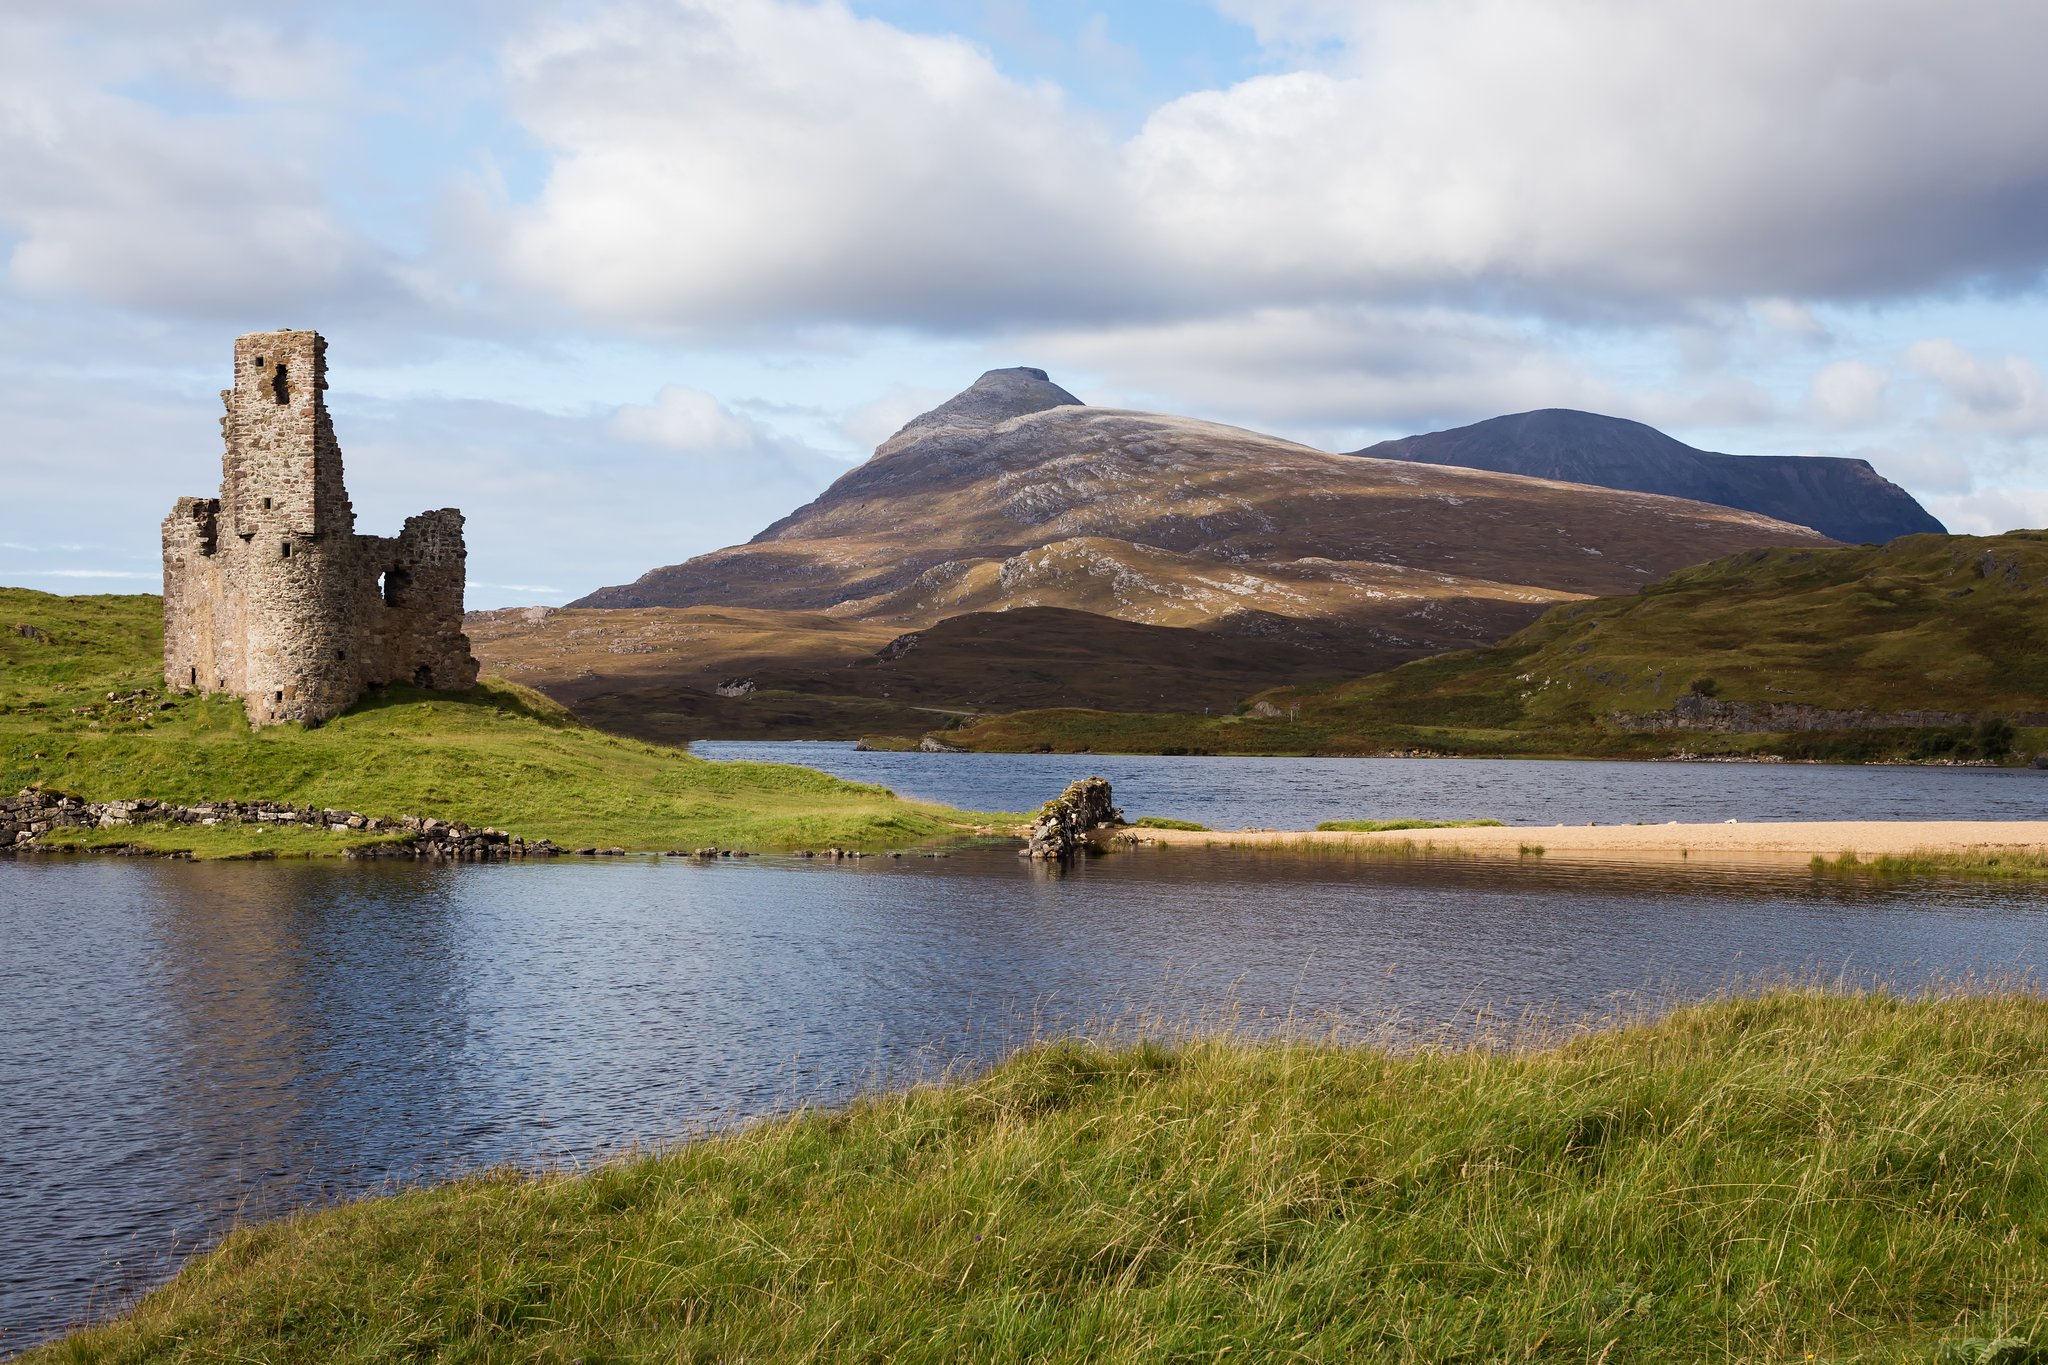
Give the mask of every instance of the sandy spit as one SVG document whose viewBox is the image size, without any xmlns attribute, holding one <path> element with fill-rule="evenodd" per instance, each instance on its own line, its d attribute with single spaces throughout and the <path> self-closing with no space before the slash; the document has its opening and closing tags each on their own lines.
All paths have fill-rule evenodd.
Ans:
<svg viewBox="0 0 2048 1365">
<path fill-rule="evenodd" d="M 2048 821 L 1835 821 L 1702 824 L 1513 826 L 1357 833 L 1280 831 L 1206 832 L 1128 828 L 1105 836 L 1146 845 L 1263 847 L 1409 844 L 1419 851 L 1521 857 L 1525 846 L 1541 846 L 1545 857 L 1638 861 L 1681 860 L 1805 862 L 1817 854 L 1831 858 L 1849 851 L 1861 858 L 1919 853 L 1952 853 L 1995 850 L 2048 852 Z"/>
</svg>

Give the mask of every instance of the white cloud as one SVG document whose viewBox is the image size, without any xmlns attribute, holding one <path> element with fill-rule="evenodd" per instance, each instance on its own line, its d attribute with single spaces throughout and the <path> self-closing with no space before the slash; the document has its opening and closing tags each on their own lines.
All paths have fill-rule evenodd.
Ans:
<svg viewBox="0 0 2048 1365">
<path fill-rule="evenodd" d="M 1867 426 L 1882 420 L 1886 414 L 1890 377 L 1887 371 L 1859 360 L 1845 359 L 1827 364 L 1816 373 L 1811 383 L 1808 401 L 1809 410 L 1826 425 L 1839 428 Z"/>
<path fill-rule="evenodd" d="M 845 413 L 837 424 L 838 431 L 855 449 L 865 452 L 877 447 L 914 418 L 946 401 L 953 393 L 944 390 L 896 385 L 880 396 Z"/>
<path fill-rule="evenodd" d="M 1054 379 L 1074 388 L 1073 375 L 1100 376 L 1083 394 L 1090 402 L 1174 411 L 1245 425 L 1327 447 L 1463 424 L 1501 414 L 1547 407 L 1581 408 L 1668 426 L 1748 427 L 1778 417 L 1778 406 L 1764 388 L 1741 376 L 1709 375 L 1663 389 L 1610 377 L 1531 323 L 1450 309 L 1327 306 L 1263 309 L 1197 320 L 1021 333 L 1002 338 L 1000 353 L 1051 369 Z"/>
<path fill-rule="evenodd" d="M 1810 306 L 1793 300 L 1778 298 L 1766 298 L 1754 304 L 1752 310 L 1757 319 L 1778 333 L 1805 344 L 1819 346 L 1833 340 L 1830 331 Z"/>
<path fill-rule="evenodd" d="M 601 315 L 688 325 L 758 319 L 860 318 L 918 322 L 978 315 L 1029 315 L 1086 308 L 1098 284 L 1102 234 L 1113 228 L 1106 143 L 1049 88 L 1007 80 L 984 53 L 958 37 L 914 35 L 853 14 L 837 0 L 807 6 L 767 0 L 611 4 L 587 20 L 547 24 L 511 46 L 506 62 L 513 109 L 555 155 L 543 193 L 514 223 L 508 254 L 515 275 Z"/>
<path fill-rule="evenodd" d="M 389 261 L 339 220 L 322 187 L 320 120 L 291 105 L 238 107 L 234 101 L 302 96 L 337 83 L 339 55 L 327 46 L 289 43 L 273 32 L 240 20 L 168 38 L 146 58 L 132 35 L 83 46 L 38 17 L 0 13 L 0 233 L 13 239 L 4 272 L 9 283 L 31 295 L 93 299 L 135 309 L 219 318 L 313 309 L 357 308 L 402 293 Z M 221 98 L 197 101 L 206 111 L 174 114 L 121 90 L 161 78 Z"/>
<path fill-rule="evenodd" d="M 759 426 L 731 412 L 712 395 L 681 386 L 663 386 L 652 404 L 622 406 L 609 422 L 613 433 L 628 440 L 667 448 L 694 455 L 728 455 L 755 452 L 771 442 Z"/>
<path fill-rule="evenodd" d="M 1761 300 L 1768 322 L 1813 336 L 1800 299 L 1890 297 L 1983 276 L 2035 277 L 2048 259 L 2048 91 L 2033 56 L 2048 45 L 2048 8 L 1993 0 L 1808 0 L 1679 0 L 1648 6 L 1625 0 L 1385 0 L 1381 4 L 1247 3 L 1237 6 L 1299 66 L 1169 102 L 1122 144 L 1047 88 L 1013 81 L 966 41 L 908 33 L 855 15 L 839 0 L 616 0 L 589 17 L 535 29 L 508 49 L 514 111 L 554 156 L 543 192 L 515 212 L 508 259 L 517 276 L 603 316 L 672 325 L 827 319 L 980 328 L 1031 321 L 1148 320 L 1339 300 L 1394 302 L 1461 296 L 1476 307 L 1511 299 L 1554 311 L 1685 309 L 1703 300 Z"/>
<path fill-rule="evenodd" d="M 1618 0 L 1392 0 L 1378 5 L 1244 5 L 1284 37 L 1320 33 L 1343 47 L 1322 69 L 1289 72 L 1187 97 L 1157 112 L 1131 152 L 1148 204 L 1170 220 L 1200 225 L 1189 254 L 1217 265 L 1243 261 L 1271 287 L 1394 289 L 1459 284 L 1628 298 L 1880 294 L 1979 272 L 2040 269 L 2048 240 L 2035 224 L 2048 199 L 2048 145 L 2029 131 L 2048 119 L 2048 87 L 2035 78 L 2033 54 L 2048 37 L 2048 9 L 1989 0 L 1934 6 L 1915 0 L 1679 0 L 1647 6 Z"/>
<path fill-rule="evenodd" d="M 1861 448 L 1838 453 L 1865 460 L 1886 477 L 1917 490 L 1924 495 L 1957 495 L 1972 492 L 1976 483 L 1978 463 L 1969 459 L 1950 442 L 1914 441 Z"/>
<path fill-rule="evenodd" d="M 1983 360 L 1948 338 L 1918 341 L 1906 349 L 1907 362 L 1941 388 L 1950 404 L 1942 419 L 1954 426 L 2011 434 L 2024 434 L 2048 430 L 2048 380 L 2036 364 L 2022 356 L 2008 355 L 1995 360 Z"/>
<path fill-rule="evenodd" d="M 1979 490 L 1965 494 L 1932 496 L 1926 500 L 1929 509 L 1954 532 L 1960 534 L 1996 534 L 2011 530 L 2048 528 L 2048 488 L 2000 487 Z"/>
</svg>

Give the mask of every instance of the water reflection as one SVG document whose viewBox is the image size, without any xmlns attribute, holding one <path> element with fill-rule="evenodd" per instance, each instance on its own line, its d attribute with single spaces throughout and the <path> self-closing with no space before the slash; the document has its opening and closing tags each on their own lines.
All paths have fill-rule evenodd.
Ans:
<svg viewBox="0 0 2048 1365">
<path fill-rule="evenodd" d="M 1037 1033 L 1141 1014 L 1165 1026 L 1237 1012 L 1253 1025 L 1336 1013 L 1428 1030 L 1491 1007 L 1597 1009 L 1621 992 L 1701 992 L 1739 976 L 1791 972 L 1902 980 L 2036 968 L 2048 943 L 2040 892 L 1999 884 L 1858 884 L 1708 866 L 1590 869 L 1531 862 L 1404 862 L 1246 850 L 1144 850 L 1081 862 L 1064 878 L 1040 878 L 1005 848 L 936 861 L 690 863 L 633 860 L 510 867 L 146 863 L 106 860 L 0 863 L 0 1182 L 0 1346 L 25 1345 L 214 1232 L 229 1218 L 498 1162 L 580 1159 L 805 1099 L 841 1100 L 865 1084 L 995 1054 Z"/>
</svg>

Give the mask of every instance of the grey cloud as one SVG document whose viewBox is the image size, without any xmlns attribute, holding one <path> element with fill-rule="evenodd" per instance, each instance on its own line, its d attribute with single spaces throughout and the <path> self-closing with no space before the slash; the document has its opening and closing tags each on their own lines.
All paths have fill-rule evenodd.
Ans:
<svg viewBox="0 0 2048 1365">
<path fill-rule="evenodd" d="M 838 319 L 961 329 L 1166 318 L 1329 301 L 1507 303 L 1564 315 L 1681 315 L 1710 300 L 1773 300 L 1778 324 L 1813 336 L 1787 298 L 1887 298 L 1974 280 L 2033 280 L 2048 258 L 2048 94 L 2032 56 L 2048 44 L 2048 8 L 1990 0 L 1932 6 L 1913 0 L 1675 0 L 1669 4 L 1389 0 L 1377 6 L 1290 4 L 1267 27 L 1328 54 L 1301 68 L 1172 101 L 1122 143 L 1045 88 L 1013 82 L 970 46 L 858 19 L 839 2 L 617 0 L 586 21 L 544 27 L 511 46 L 514 109 L 553 155 L 545 191 L 515 211 L 508 262 L 518 277 L 610 318 L 677 325 Z"/>
<path fill-rule="evenodd" d="M 2020 435 L 2048 431 L 2048 378 L 2031 360 L 2014 354 L 1986 361 L 1946 337 L 1916 342 L 1905 351 L 1908 364 L 1940 388 L 1949 403 L 1942 419 L 1951 426 Z"/>
<path fill-rule="evenodd" d="M 283 44 L 274 32 L 237 20 L 151 48 L 123 28 L 99 44 L 82 45 L 46 21 L 0 15 L 0 227 L 10 239 L 5 278 L 22 295 L 93 300 L 157 314 L 239 320 L 317 310 L 326 318 L 387 308 L 411 294 L 395 261 L 343 223 L 329 200 L 319 160 L 338 112 L 295 103 L 339 57 L 321 44 Z M 218 80 L 227 105 L 173 115 L 120 89 L 173 74 L 185 81 Z M 266 86 L 258 71 L 293 70 L 288 91 Z M 179 55 L 196 44 L 211 52 L 212 67 L 202 70 Z M 282 102 L 237 105 L 254 96 Z"/>
</svg>

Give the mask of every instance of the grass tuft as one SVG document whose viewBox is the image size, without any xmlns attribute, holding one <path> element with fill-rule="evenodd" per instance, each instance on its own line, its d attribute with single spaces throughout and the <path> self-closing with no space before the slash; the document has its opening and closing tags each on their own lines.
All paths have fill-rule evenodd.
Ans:
<svg viewBox="0 0 2048 1365">
<path fill-rule="evenodd" d="M 1816 854 L 1808 865 L 1814 874 L 1838 877 L 1902 877 L 1955 876 L 2014 880 L 2048 878 L 2048 854 L 2029 850 L 1982 850 L 1961 852 L 1920 851 L 1862 859 L 1854 851 L 1845 851 L 1832 860 Z"/>
<path fill-rule="evenodd" d="M 491 1174 L 239 1230 L 123 1318 L 27 1354 L 26 1362 L 434 1360 L 1658 1360 L 2024 1360 L 2048 1331 L 2048 1002 L 2032 994 L 1922 999 L 1792 990 L 1680 1008 L 1653 1022 L 1531 1045 L 1383 1050 L 1326 1039 L 1038 1046 L 975 1080 L 875 1097 L 843 1111 L 800 1114 L 579 1174 Z"/>
</svg>

